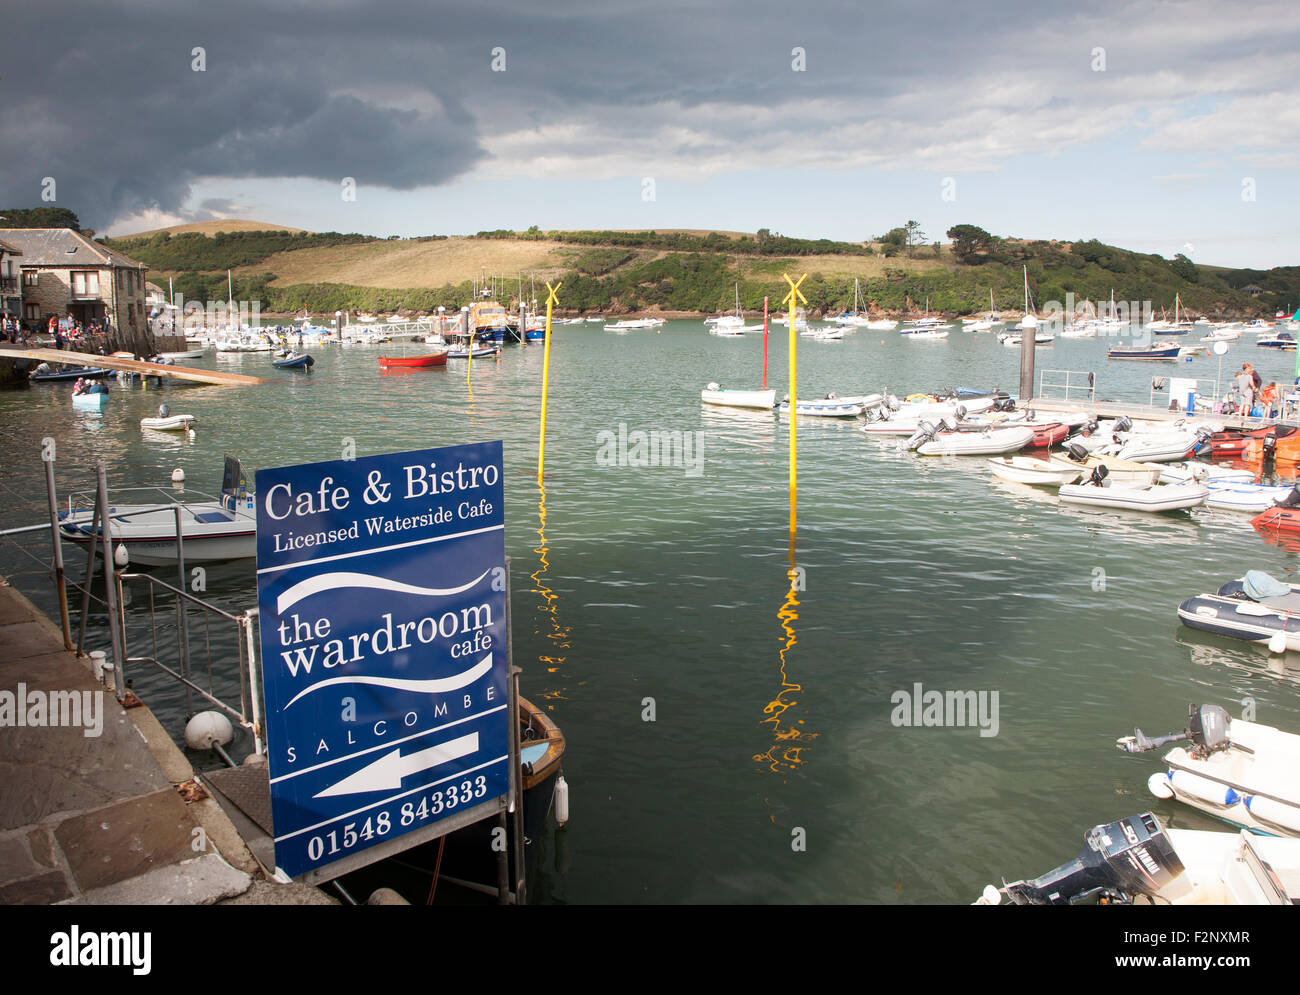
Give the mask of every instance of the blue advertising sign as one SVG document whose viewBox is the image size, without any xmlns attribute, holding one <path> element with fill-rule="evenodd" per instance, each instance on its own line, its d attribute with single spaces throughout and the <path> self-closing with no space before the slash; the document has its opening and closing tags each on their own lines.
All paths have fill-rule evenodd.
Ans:
<svg viewBox="0 0 1300 995">
<path fill-rule="evenodd" d="M 508 792 L 507 636 L 502 443 L 494 442 L 264 470 L 256 474 L 258 591 L 268 751 L 276 864 L 293 877 L 442 821 Z"/>
</svg>

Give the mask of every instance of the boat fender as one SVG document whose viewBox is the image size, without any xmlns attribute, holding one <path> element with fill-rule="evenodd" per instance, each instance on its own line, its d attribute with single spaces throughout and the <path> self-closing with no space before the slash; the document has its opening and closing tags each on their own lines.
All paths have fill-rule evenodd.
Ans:
<svg viewBox="0 0 1300 995">
<path fill-rule="evenodd" d="M 1169 782 L 1169 774 L 1165 772 L 1159 772 L 1151 775 L 1147 782 L 1148 789 L 1155 797 L 1163 799 L 1170 799 L 1174 797 L 1175 793 Z"/>
<path fill-rule="evenodd" d="M 1225 784 L 1182 770 L 1174 770 L 1169 776 L 1169 782 L 1175 792 L 1186 795 L 1226 808 L 1231 807 L 1242 800 L 1235 790 Z"/>
<path fill-rule="evenodd" d="M 1246 808 L 1259 820 L 1300 833 L 1300 808 L 1280 801 L 1255 795 L 1245 798 Z"/>
<path fill-rule="evenodd" d="M 186 725 L 184 735 L 187 747 L 197 750 L 211 750 L 214 744 L 225 746 L 233 740 L 233 729 L 229 720 L 219 712 L 209 710 L 196 714 Z"/>
<path fill-rule="evenodd" d="M 569 789 L 564 777 L 561 773 L 557 778 L 555 786 L 555 814 L 557 825 L 564 826 L 569 818 Z"/>
<path fill-rule="evenodd" d="M 721 389 L 720 385 L 716 382 L 711 382 L 707 385 L 706 389 L 710 391 L 717 391 Z"/>
<path fill-rule="evenodd" d="M 172 471 L 171 479 L 173 483 L 183 483 L 185 479 L 185 474 L 183 468 L 178 468 Z"/>
<path fill-rule="evenodd" d="M 125 569 L 129 564 L 129 555 L 127 549 L 124 544 L 119 543 L 114 551 L 114 564 L 119 568 Z"/>
</svg>

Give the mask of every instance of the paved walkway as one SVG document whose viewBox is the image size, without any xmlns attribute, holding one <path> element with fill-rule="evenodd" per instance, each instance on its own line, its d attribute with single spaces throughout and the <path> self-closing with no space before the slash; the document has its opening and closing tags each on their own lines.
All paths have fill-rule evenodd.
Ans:
<svg viewBox="0 0 1300 995">
<path fill-rule="evenodd" d="M 93 677 L 88 660 L 65 651 L 60 631 L 19 592 L 0 579 L 0 904 L 210 904 L 227 900 L 261 904 L 299 904 L 330 900 L 316 889 L 300 885 L 274 886 L 265 881 L 258 864 L 216 802 L 193 789 L 194 770 L 145 706 L 126 708 Z"/>
</svg>

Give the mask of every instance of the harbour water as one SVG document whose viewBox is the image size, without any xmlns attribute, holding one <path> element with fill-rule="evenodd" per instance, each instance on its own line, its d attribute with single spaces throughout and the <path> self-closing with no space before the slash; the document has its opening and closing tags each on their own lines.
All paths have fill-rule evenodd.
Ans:
<svg viewBox="0 0 1300 995">
<path fill-rule="evenodd" d="M 663 328 L 616 334 L 591 325 L 557 327 L 552 348 L 545 491 L 535 483 L 542 348 L 510 347 L 499 361 L 474 362 L 471 394 L 463 366 L 382 374 L 375 347 L 318 348 L 310 374 L 273 371 L 264 353 L 211 356 L 200 365 L 274 378 L 264 387 L 115 388 L 104 415 L 72 411 L 67 384 L 0 393 L 0 448 L 8 491 L 33 497 L 31 507 L 9 501 L 0 525 L 38 522 L 43 499 L 42 438 L 57 439 L 59 491 L 90 489 L 94 460 L 108 462 L 111 487 L 164 484 L 180 466 L 193 489 L 218 491 L 224 453 L 239 455 L 247 469 L 338 458 L 350 441 L 359 455 L 503 438 L 515 654 L 525 696 L 546 703 L 569 739 L 564 773 L 572 788 L 572 822 L 543 841 L 532 896 L 542 902 L 781 902 L 970 903 L 987 882 L 1042 873 L 1078 852 L 1086 828 L 1149 808 L 1176 826 L 1216 828 L 1212 820 L 1146 793 L 1158 759 L 1120 755 L 1113 741 L 1139 724 L 1150 734 L 1182 728 L 1189 702 L 1217 702 L 1236 714 L 1252 698 L 1258 721 L 1300 733 L 1300 662 L 1180 628 L 1176 603 L 1256 567 L 1289 578 L 1296 555 L 1264 543 L 1243 515 L 1205 510 L 1156 516 L 1061 507 L 1050 491 L 992 482 L 983 458 L 919 458 L 842 423 L 800 419 L 797 534 L 791 547 L 785 422 L 771 415 L 702 408 L 702 386 L 758 387 L 763 337 L 715 338 L 697 321 L 673 321 Z M 837 342 L 799 341 L 799 395 L 1017 386 L 1019 351 L 955 328 L 947 341 L 913 342 L 864 329 Z M 1106 340 L 1061 340 L 1037 352 L 1039 368 L 1097 371 L 1098 398 L 1146 402 L 1152 376 L 1216 377 L 1217 356 L 1172 365 L 1106 362 Z M 892 695 L 922 690 L 998 692 L 998 729 L 898 727 Z M 645 467 L 616 441 L 653 430 L 700 434 L 702 463 Z M 207 596 L 224 606 L 252 607 L 256 598 L 251 560 L 209 567 Z M 1291 383 L 1294 356 L 1255 348 L 1249 335 L 1223 358 L 1225 378 L 1249 360 L 1267 380 Z M 161 679 L 141 674 L 135 687 L 176 734 L 184 724 L 183 699 Z M 138 423 L 161 403 L 199 418 L 195 440 L 141 432 Z M 0 568 L 48 611 L 55 605 L 48 584 L 7 548 L 0 548 Z M 768 382 L 786 391 L 785 329 L 773 327 Z"/>
</svg>

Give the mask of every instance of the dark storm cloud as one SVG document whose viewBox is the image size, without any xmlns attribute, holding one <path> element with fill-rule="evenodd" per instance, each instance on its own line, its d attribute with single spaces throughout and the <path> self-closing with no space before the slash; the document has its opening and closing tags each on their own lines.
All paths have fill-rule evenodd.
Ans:
<svg viewBox="0 0 1300 995">
<path fill-rule="evenodd" d="M 301 178 L 403 189 L 446 183 L 484 163 L 491 147 L 513 149 L 523 164 L 550 146 L 508 139 L 519 132 L 563 126 L 578 138 L 557 152 L 574 160 L 596 143 L 605 154 L 663 131 L 665 153 L 727 169 L 779 131 L 800 128 L 861 149 L 884 140 L 894 153 L 956 158 L 979 153 L 991 129 L 1025 142 L 1051 128 L 1062 134 L 1072 114 L 1093 127 L 1105 125 L 1110 106 L 1131 102 L 1110 117 L 1119 128 L 1141 100 L 1170 99 L 1180 86 L 1151 78 L 1120 93 L 1119 76 L 1087 72 L 1090 46 L 1108 45 L 1116 68 L 1151 73 L 1167 66 L 1213 80 L 1217 52 L 1245 48 L 1264 67 L 1294 50 L 1292 29 L 1222 39 L 1233 24 L 1279 25 L 1285 18 L 1269 0 L 1197 33 L 1205 3 L 1151 5 L 1104 2 L 1048 8 L 1025 0 L 994 4 L 817 2 L 811 7 L 785 3 L 503 2 L 252 2 L 194 5 L 59 0 L 6 12 L 0 42 L 0 206 L 37 204 L 43 176 L 56 178 L 59 203 L 74 207 L 92 227 L 149 208 L 181 213 L 200 177 Z M 793 47 L 806 51 L 807 72 L 791 71 Z M 205 49 L 206 72 L 192 72 L 193 48 Z M 504 49 L 507 72 L 491 71 L 494 48 Z M 677 116 L 687 137 L 672 138 Z"/>
</svg>

